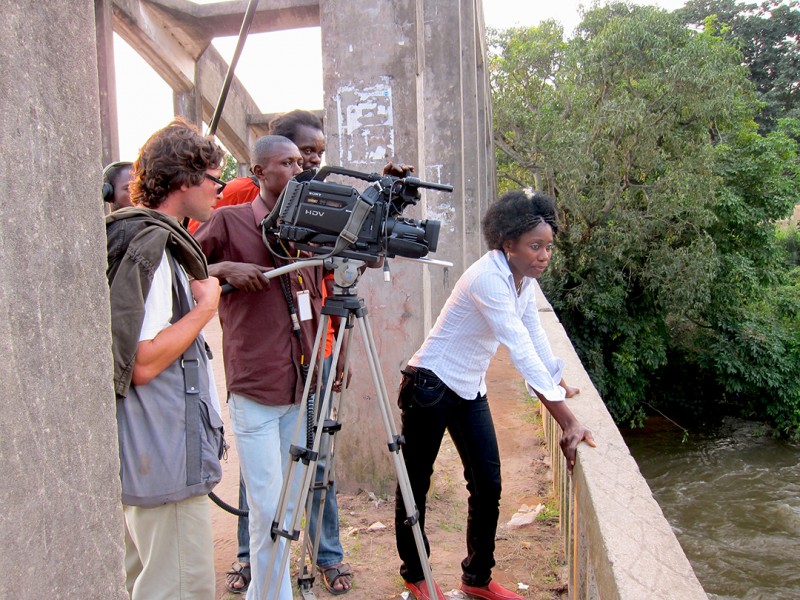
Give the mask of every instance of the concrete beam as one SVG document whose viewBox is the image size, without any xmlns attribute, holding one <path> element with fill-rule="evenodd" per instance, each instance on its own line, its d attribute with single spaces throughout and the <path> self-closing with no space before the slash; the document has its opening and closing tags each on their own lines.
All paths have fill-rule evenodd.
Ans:
<svg viewBox="0 0 800 600">
<path fill-rule="evenodd" d="M 174 90 L 174 111 L 199 125 L 201 121 L 209 122 L 216 106 L 229 65 L 211 44 L 213 32 L 190 14 L 178 10 L 185 1 L 155 2 L 148 0 L 112 0 L 114 7 L 114 28 Z M 249 162 L 249 149 L 255 139 L 266 132 L 260 125 L 251 126 L 249 120 L 253 115 L 260 114 L 259 108 L 242 83 L 234 77 L 227 97 L 217 132 L 219 138 L 238 162 Z M 206 17 L 208 25 L 212 22 L 212 17 Z"/>
<path fill-rule="evenodd" d="M 245 0 L 233 2 L 220 2 L 202 5 L 186 0 L 147 0 L 149 4 L 157 6 L 179 19 L 185 19 L 196 24 L 210 32 L 214 31 L 214 37 L 234 36 L 239 34 L 245 11 L 249 2 Z M 262 33 L 307 27 L 319 26 L 320 22 L 319 0 L 262 0 L 259 4 L 250 29 L 250 33 Z"/>
<path fill-rule="evenodd" d="M 193 53 L 179 42 L 176 36 L 177 28 L 164 20 L 163 15 L 147 3 L 139 0 L 113 0 L 114 8 L 114 29 L 166 82 L 176 92 L 190 92 L 194 85 L 194 69 L 196 60 L 210 43 L 211 37 L 204 38 L 200 43 L 193 43 Z M 204 47 L 198 52 L 197 45 Z"/>
<path fill-rule="evenodd" d="M 248 123 L 248 116 L 258 112 L 258 107 L 243 85 L 238 79 L 233 79 L 216 134 L 237 161 L 249 163 L 249 150 L 255 140 L 255 133 Z M 202 115 L 206 123 L 210 122 L 229 66 L 213 46 L 209 46 L 197 63 L 197 87 L 202 103 Z"/>
<path fill-rule="evenodd" d="M 422 82 L 418 75 L 418 7 L 414 0 L 396 0 L 378 3 L 371 0 L 327 0 L 321 4 L 321 23 L 327 151 L 327 163 L 366 172 L 379 172 L 388 160 L 397 160 L 415 165 L 419 172 L 424 172 L 418 141 L 420 121 L 417 89 Z M 376 343 L 381 360 L 387 389 L 396 391 L 400 370 L 424 337 L 423 292 L 420 280 L 421 265 L 392 261 L 392 284 L 384 284 L 378 271 L 367 269 L 359 284 L 360 295 L 369 300 L 368 310 L 377 336 Z M 344 426 L 337 440 L 337 455 L 345 458 L 337 464 L 337 484 L 342 489 L 353 489 L 360 486 L 383 493 L 393 488 L 396 477 L 386 450 L 387 439 L 378 409 L 376 393 L 367 368 L 353 376 L 346 419 L 350 423 L 360 423 L 356 431 Z M 351 356 L 352 365 L 369 365 L 360 335 L 356 337 Z M 353 39 L 353 23 L 368 23 L 370 27 L 359 30 L 357 44 Z M 360 190 L 366 187 L 362 182 L 350 183 Z M 418 217 L 417 209 L 408 211 L 408 216 Z M 373 433 L 364 437 L 364 429 Z"/>
<path fill-rule="evenodd" d="M 173 108 L 175 116 L 180 116 L 184 118 L 188 121 L 195 124 L 198 128 L 202 128 L 202 124 L 203 120 L 201 107 L 202 101 L 199 97 L 195 89 L 188 92 L 173 92 Z"/>
</svg>

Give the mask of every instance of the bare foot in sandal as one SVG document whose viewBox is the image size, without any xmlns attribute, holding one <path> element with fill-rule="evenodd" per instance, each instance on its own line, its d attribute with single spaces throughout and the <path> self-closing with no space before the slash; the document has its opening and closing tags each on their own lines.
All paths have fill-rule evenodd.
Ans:
<svg viewBox="0 0 800 600">
<path fill-rule="evenodd" d="M 226 573 L 226 580 L 225 587 L 230 593 L 239 594 L 246 593 L 251 579 L 251 569 L 249 563 L 237 563 L 232 563 L 232 569 Z"/>
<path fill-rule="evenodd" d="M 318 567 L 322 576 L 322 582 L 327 591 L 334 595 L 339 595 L 347 593 L 351 589 L 353 576 L 350 570 L 350 565 L 346 563 L 327 567 Z"/>
</svg>

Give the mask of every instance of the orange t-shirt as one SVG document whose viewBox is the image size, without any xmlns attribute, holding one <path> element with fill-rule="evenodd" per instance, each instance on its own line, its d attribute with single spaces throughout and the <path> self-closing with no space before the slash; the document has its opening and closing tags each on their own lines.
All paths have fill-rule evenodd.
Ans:
<svg viewBox="0 0 800 600">
<path fill-rule="evenodd" d="M 328 324 L 324 357 L 327 358 L 331 356 L 335 339 L 335 331 L 332 324 L 332 322 L 329 318 Z M 322 291 L 323 306 L 328 295 L 326 280 L 333 280 L 334 276 L 333 272 L 328 272 L 323 278 L 321 293 Z M 336 365 L 332 365 L 332 370 L 336 370 Z"/>
</svg>

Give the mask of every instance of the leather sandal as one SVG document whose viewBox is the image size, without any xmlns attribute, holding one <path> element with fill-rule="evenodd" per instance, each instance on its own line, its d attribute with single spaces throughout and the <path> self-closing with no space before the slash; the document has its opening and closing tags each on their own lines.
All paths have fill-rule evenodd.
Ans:
<svg viewBox="0 0 800 600">
<path fill-rule="evenodd" d="M 322 577 L 322 582 L 327 591 L 334 595 L 341 595 L 346 593 L 352 588 L 352 573 L 350 569 L 350 564 L 343 563 L 339 565 L 328 567 L 318 567 Z M 346 586 L 340 589 L 335 588 L 336 583 L 342 578 L 342 584 Z"/>
<path fill-rule="evenodd" d="M 243 565 L 237 562 L 232 564 L 232 569 L 226 573 L 226 579 L 225 586 L 227 591 L 234 594 L 243 594 L 247 592 L 251 578 L 251 568 L 249 564 Z M 238 584 L 242 587 L 234 587 L 235 584 Z"/>
</svg>

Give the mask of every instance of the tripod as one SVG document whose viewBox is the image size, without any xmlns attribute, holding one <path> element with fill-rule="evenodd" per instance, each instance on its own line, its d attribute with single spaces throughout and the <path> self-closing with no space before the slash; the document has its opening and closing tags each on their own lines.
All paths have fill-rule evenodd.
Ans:
<svg viewBox="0 0 800 600">
<path fill-rule="evenodd" d="M 275 564 L 281 564 L 278 573 L 283 573 L 287 567 L 290 551 L 288 541 L 299 540 L 302 511 L 299 507 L 305 506 L 307 517 L 311 514 L 313 491 L 320 490 L 316 535 L 311 546 L 310 569 L 305 558 L 311 518 L 306 519 L 301 569 L 298 583 L 304 600 L 317 600 L 312 591 L 314 566 L 319 543 L 322 512 L 326 495 L 331 483 L 334 470 L 334 436 L 342 426 L 336 419 L 345 394 L 344 386 L 337 399 L 332 399 L 333 377 L 328 377 L 318 410 L 310 402 L 306 416 L 306 447 L 291 446 L 277 510 L 271 531 L 274 542 L 267 567 L 267 573 L 273 573 Z M 412 530 L 428 590 L 433 594 L 436 589 L 418 521 L 419 515 L 414 499 L 402 454 L 403 437 L 397 434 L 364 299 L 356 297 L 356 285 L 364 262 L 334 257 L 334 295 L 326 298 L 322 311 L 322 318 L 317 330 L 312 355 L 311 369 L 304 388 L 304 397 L 308 398 L 315 367 L 321 372 L 324 356 L 323 340 L 331 316 L 339 316 L 340 320 L 332 357 L 333 366 L 337 364 L 345 336 L 347 340 L 344 367 L 348 373 L 351 346 L 350 339 L 354 325 L 358 325 L 364 345 L 388 442 L 406 512 L 406 523 Z M 275 600 L 278 596 L 280 584 L 267 581 L 260 600 Z M 312 483 L 320 458 L 325 458 L 323 481 Z M 293 440 L 298 440 L 305 416 L 301 411 L 298 419 Z M 317 382 L 315 398 L 319 398 L 321 383 Z M 280 537 L 285 538 L 287 543 L 277 543 Z"/>
</svg>

